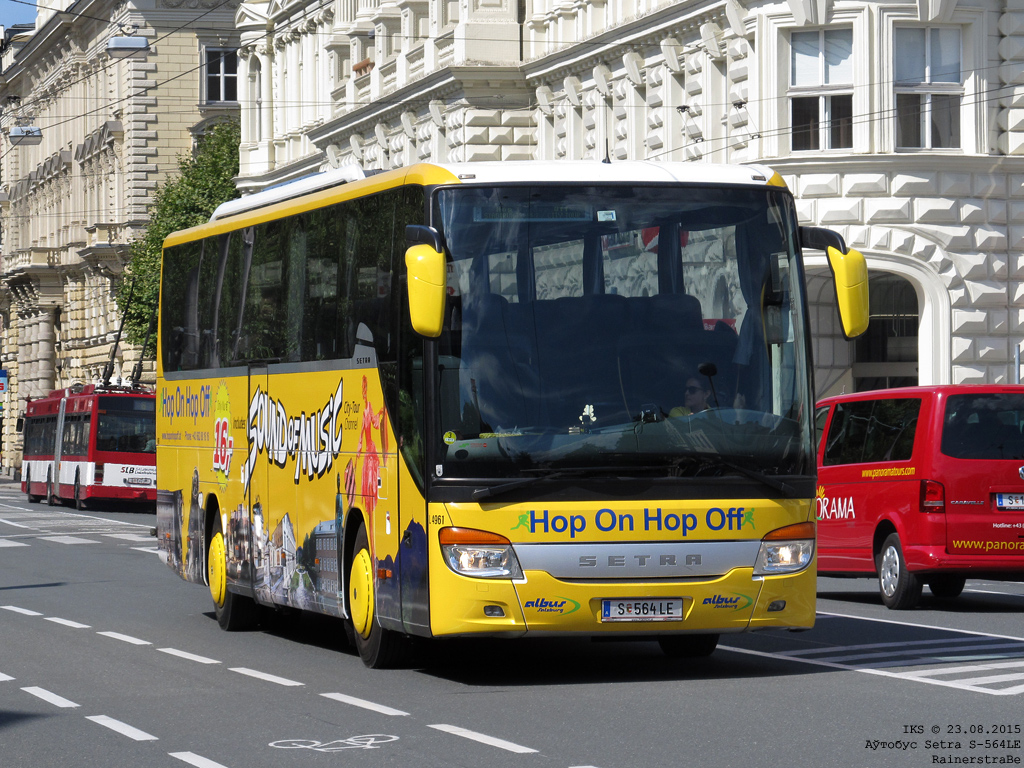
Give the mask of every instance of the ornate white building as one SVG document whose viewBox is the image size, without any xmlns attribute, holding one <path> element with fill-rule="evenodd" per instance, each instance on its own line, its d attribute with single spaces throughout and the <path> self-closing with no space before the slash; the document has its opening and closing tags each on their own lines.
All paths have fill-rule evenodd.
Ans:
<svg viewBox="0 0 1024 768">
<path fill-rule="evenodd" d="M 400 167 L 419 161 L 638 159 L 766 163 L 780 172 L 796 194 L 802 221 L 834 227 L 866 254 L 872 274 L 872 325 L 865 339 L 850 344 L 839 336 L 823 258 L 808 256 L 819 394 L 909 383 L 1016 382 L 1014 360 L 1024 328 L 1024 4 L 1019 0 L 766 0 L 520 0 L 346 0 L 299 2 L 244 2 L 237 10 L 242 137 L 240 189 L 248 193 L 331 166 L 358 164 L 367 169 Z"/>
<path fill-rule="evenodd" d="M 113 290 L 128 258 L 130 242 L 144 230 L 154 189 L 178 168 L 178 156 L 192 151 L 194 137 L 211 121 L 237 114 L 237 35 L 232 24 L 236 2 L 164 0 L 42 0 L 35 24 L 3 30 L 0 82 L 0 367 L 9 373 L 9 391 L 3 395 L 2 468 L 20 466 L 20 437 L 14 428 L 27 398 L 40 397 L 53 389 L 101 379 L 121 321 Z M 114 377 L 128 378 L 140 351 L 123 342 L 116 352 Z M 149 47 L 131 58 L 115 58 L 107 54 L 110 41 Z M 152 364 L 143 380 L 153 381 Z"/>
</svg>

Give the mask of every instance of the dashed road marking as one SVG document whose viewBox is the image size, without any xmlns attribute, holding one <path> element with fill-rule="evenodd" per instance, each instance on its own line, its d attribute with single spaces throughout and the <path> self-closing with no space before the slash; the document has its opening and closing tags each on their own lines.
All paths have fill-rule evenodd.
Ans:
<svg viewBox="0 0 1024 768">
<path fill-rule="evenodd" d="M 197 768 L 226 768 L 226 766 L 191 752 L 175 752 L 168 755 Z"/>
<path fill-rule="evenodd" d="M 408 716 L 409 713 L 373 702 L 339 693 L 322 693 L 320 696 L 354 706 L 366 709 L 390 716 Z"/>
<path fill-rule="evenodd" d="M 31 687 L 23 687 L 21 690 L 60 708 L 78 708 L 80 705 L 45 689 L 33 686 Z"/>
<path fill-rule="evenodd" d="M 513 752 L 522 754 L 538 752 L 537 750 L 484 734 L 456 726 L 445 724 L 430 724 L 428 727 L 502 749 Z"/>
<path fill-rule="evenodd" d="M 9 606 L 0 606 L 2 609 L 21 614 L 29 616 L 41 616 L 44 614 L 34 611 L 33 611 L 15 606 L 7 605 Z"/>
<path fill-rule="evenodd" d="M 6 539 L 0 539 L 0 548 L 7 547 L 24 547 L 29 545 L 23 542 Z"/>
<path fill-rule="evenodd" d="M 237 668 L 230 668 L 231 671 L 258 679 L 284 686 L 303 686 L 303 683 L 272 675 L 255 670 L 239 667 Z"/>
<path fill-rule="evenodd" d="M 172 648 L 159 648 L 158 651 L 181 658 L 203 664 L 220 664 L 221 662 L 217 660 Z"/>
<path fill-rule="evenodd" d="M 97 634 L 115 639 L 135 645 L 152 645 L 149 641 L 142 640 L 134 637 L 111 631 L 100 631 L 102 632 L 97 632 Z"/>
<path fill-rule="evenodd" d="M 128 724 L 105 715 L 99 715 L 97 716 L 88 716 L 87 719 L 112 730 L 136 741 L 153 741 L 158 740 L 158 737 L 147 733 Z"/>
<path fill-rule="evenodd" d="M 45 620 L 65 626 L 73 628 L 82 628 L 80 629 L 90 628 L 90 625 L 85 624 L 66 619 L 55 617 L 47 617 Z"/>
</svg>

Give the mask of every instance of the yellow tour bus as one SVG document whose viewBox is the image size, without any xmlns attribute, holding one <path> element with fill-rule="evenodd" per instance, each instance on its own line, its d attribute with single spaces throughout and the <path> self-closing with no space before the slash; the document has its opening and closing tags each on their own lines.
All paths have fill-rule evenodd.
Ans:
<svg viewBox="0 0 1024 768">
<path fill-rule="evenodd" d="M 221 628 L 245 629 L 269 606 L 339 616 L 368 667 L 402 664 L 414 638 L 582 635 L 655 639 L 670 657 L 712 654 L 722 633 L 812 626 L 815 618 L 815 465 L 810 337 L 801 247 L 827 251 L 843 333 L 852 338 L 868 325 L 865 258 L 830 230 L 799 226 L 793 198 L 780 176 L 765 167 L 639 162 L 413 164 L 391 172 L 331 171 L 227 203 L 204 225 L 172 234 L 165 240 L 161 280 L 157 408 L 158 533 L 163 556 L 180 577 L 209 586 Z"/>
</svg>

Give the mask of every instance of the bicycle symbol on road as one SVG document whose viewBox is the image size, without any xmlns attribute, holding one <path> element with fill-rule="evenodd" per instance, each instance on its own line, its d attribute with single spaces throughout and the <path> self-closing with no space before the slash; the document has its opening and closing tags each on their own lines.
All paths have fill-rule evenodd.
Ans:
<svg viewBox="0 0 1024 768">
<path fill-rule="evenodd" d="M 308 749 L 319 752 L 333 752 L 351 749 L 378 749 L 380 744 L 396 741 L 400 738 L 392 735 L 372 734 L 349 737 L 345 739 L 340 739 L 328 742 L 321 742 L 313 740 L 288 739 L 271 742 L 270 747 L 285 749 Z"/>
</svg>

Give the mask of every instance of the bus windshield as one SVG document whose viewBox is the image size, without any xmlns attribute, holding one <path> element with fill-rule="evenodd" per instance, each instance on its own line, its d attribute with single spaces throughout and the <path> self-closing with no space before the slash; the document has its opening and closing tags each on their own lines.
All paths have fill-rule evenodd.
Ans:
<svg viewBox="0 0 1024 768">
<path fill-rule="evenodd" d="M 448 479 L 496 479 L 582 471 L 671 478 L 743 474 L 770 477 L 812 474 L 811 391 L 795 211 L 785 190 L 731 186 L 537 186 L 442 188 L 434 196 L 434 214 L 450 252 L 447 321 L 438 345 L 436 450 L 438 475 Z"/>
<path fill-rule="evenodd" d="M 105 396 L 98 399 L 98 422 L 96 436 L 96 449 L 100 451 L 121 452 L 156 453 L 155 402 L 153 398 L 120 397 Z"/>
</svg>

